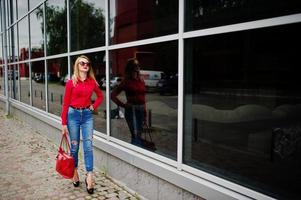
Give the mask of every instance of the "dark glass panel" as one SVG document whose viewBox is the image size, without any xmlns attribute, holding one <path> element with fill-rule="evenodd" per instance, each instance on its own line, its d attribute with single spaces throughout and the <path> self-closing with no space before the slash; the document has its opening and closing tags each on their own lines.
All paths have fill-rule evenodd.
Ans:
<svg viewBox="0 0 301 200">
<path fill-rule="evenodd" d="M 188 164 L 280 199 L 297 199 L 299 195 L 301 175 L 300 171 L 301 163 L 301 80 L 299 77 L 301 62 L 300 58 L 301 46 L 301 24 L 296 24 L 260 29 L 209 36 L 185 40 L 185 74 L 184 151 L 184 162 Z"/>
<path fill-rule="evenodd" d="M 144 39 L 176 33 L 178 32 L 178 2 L 171 0 L 155 0 L 146 0 L 142 1 L 136 0 L 110 0 L 110 34 L 111 44 L 115 44 Z"/>
<path fill-rule="evenodd" d="M 187 31 L 212 27 L 231 24 L 256 20 L 267 18 L 275 17 L 292 14 L 301 13 L 301 0 L 264 0 L 266 1 L 258 0 L 187 0 L 185 6 L 185 30 Z"/>
<path fill-rule="evenodd" d="M 4 95 L 5 93 L 4 94 L 5 88 L 5 77 L 4 79 L 5 73 L 5 69 L 4 65 L 0 65 L 0 95 Z"/>
</svg>

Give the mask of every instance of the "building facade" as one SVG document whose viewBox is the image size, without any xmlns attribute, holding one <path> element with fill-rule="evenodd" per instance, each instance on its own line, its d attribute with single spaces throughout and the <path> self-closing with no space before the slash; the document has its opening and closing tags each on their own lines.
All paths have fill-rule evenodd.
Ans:
<svg viewBox="0 0 301 200">
<path fill-rule="evenodd" d="M 60 115 L 65 82 L 72 75 L 74 62 L 77 56 L 84 54 L 90 58 L 94 72 L 105 97 L 105 101 L 95 113 L 94 147 L 97 167 L 106 170 L 110 176 L 149 199 L 299 199 L 301 186 L 301 80 L 299 76 L 301 65 L 301 2 L 297 0 L 258 1 L 250 0 L 91 0 L 1 0 L 0 39 L 0 107 L 30 123 L 53 140 L 59 141 Z M 116 106 L 110 99 L 111 90 L 123 79 L 125 63 L 130 58 L 138 58 L 147 88 L 146 101 L 148 122 L 152 134 L 143 135 L 146 141 L 154 143 L 140 147 L 131 144 L 130 132 L 124 118 L 124 110 Z M 120 98 L 125 100 L 125 95 L 121 93 Z"/>
</svg>

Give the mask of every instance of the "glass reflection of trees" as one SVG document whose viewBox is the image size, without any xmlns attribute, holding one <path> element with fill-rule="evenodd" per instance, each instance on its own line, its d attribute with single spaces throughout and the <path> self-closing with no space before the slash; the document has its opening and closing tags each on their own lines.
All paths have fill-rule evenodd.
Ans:
<svg viewBox="0 0 301 200">
<path fill-rule="evenodd" d="M 102 8 L 96 8 L 93 3 L 86 2 L 82 0 L 70 0 L 71 38 L 71 50 L 77 50 L 91 48 L 104 45 L 105 35 L 105 21 L 104 12 Z M 65 3 L 60 2 L 54 0 L 46 2 L 46 18 L 47 50 L 47 55 L 52 55 L 61 53 L 65 53 L 67 50 L 67 12 Z M 37 14 L 39 18 L 43 18 L 43 9 L 39 8 Z M 43 27 L 42 32 L 44 33 Z"/>
<path fill-rule="evenodd" d="M 43 25 L 43 14 L 42 17 L 40 11 L 44 9 L 43 8 L 41 5 L 37 10 L 33 11 L 30 15 L 30 23 L 31 49 L 31 56 L 32 60 L 34 58 L 43 57 L 44 55 L 44 44 Z"/>
<path fill-rule="evenodd" d="M 86 49 L 105 45 L 105 21 L 104 10 L 100 7 L 96 7 L 95 3 L 91 3 L 83 0 L 70 0 L 71 37 L 71 50 L 73 51 L 82 49 Z M 105 6 L 105 2 L 102 0 L 101 3 Z"/>
</svg>

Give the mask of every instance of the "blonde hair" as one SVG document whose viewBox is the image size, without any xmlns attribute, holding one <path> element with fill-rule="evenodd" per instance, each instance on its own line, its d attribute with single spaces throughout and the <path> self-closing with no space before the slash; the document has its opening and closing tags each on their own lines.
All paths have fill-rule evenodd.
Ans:
<svg viewBox="0 0 301 200">
<path fill-rule="evenodd" d="M 99 85 L 96 80 L 93 70 L 93 68 L 92 68 L 90 59 L 86 56 L 84 55 L 82 55 L 78 57 L 77 58 L 74 64 L 74 69 L 72 77 L 73 85 L 76 86 L 78 81 L 79 75 L 79 63 L 81 58 L 83 58 L 87 60 L 90 64 L 89 70 L 87 74 L 87 78 L 93 79 L 96 83 L 98 85 Z"/>
</svg>

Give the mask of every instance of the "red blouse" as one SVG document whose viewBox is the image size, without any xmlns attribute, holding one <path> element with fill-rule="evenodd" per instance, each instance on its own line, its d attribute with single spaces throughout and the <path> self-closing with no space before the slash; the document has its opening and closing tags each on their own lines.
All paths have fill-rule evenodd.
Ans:
<svg viewBox="0 0 301 200">
<path fill-rule="evenodd" d="M 113 101 L 118 105 L 122 107 L 125 107 L 125 103 L 121 102 L 117 97 L 122 91 L 124 91 L 126 95 L 127 103 L 134 105 L 144 105 L 145 103 L 145 96 L 146 90 L 144 81 L 139 79 L 126 79 L 115 89 L 113 91 L 111 96 Z"/>
<path fill-rule="evenodd" d="M 67 123 L 67 118 L 68 110 L 69 106 L 71 106 L 79 108 L 87 107 L 92 104 L 91 103 L 91 97 L 94 91 L 96 93 L 97 97 L 97 98 L 93 104 L 93 108 L 96 109 L 100 105 L 103 100 L 103 95 L 101 91 L 95 81 L 95 80 L 91 79 L 87 79 L 83 81 L 79 80 L 78 81 L 76 86 L 73 85 L 73 81 L 69 80 L 66 84 L 65 88 L 65 92 L 61 115 L 62 125 L 66 125 Z"/>
<path fill-rule="evenodd" d="M 147 117 L 146 107 L 145 102 L 146 104 L 145 96 L 146 92 L 145 83 L 142 79 L 136 79 L 132 78 L 134 79 L 127 79 L 123 81 L 122 82 L 122 83 L 113 90 L 111 96 L 112 99 L 118 106 L 125 107 L 127 103 L 131 105 L 144 105 L 144 120 L 146 123 Z M 126 95 L 127 102 L 125 103 L 119 100 L 117 97 L 122 91 L 124 91 Z"/>
</svg>

